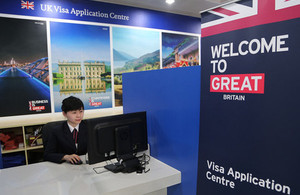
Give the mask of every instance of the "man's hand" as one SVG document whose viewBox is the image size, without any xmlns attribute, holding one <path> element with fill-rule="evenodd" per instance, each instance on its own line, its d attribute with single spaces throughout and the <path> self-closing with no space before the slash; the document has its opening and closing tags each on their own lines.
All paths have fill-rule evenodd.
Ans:
<svg viewBox="0 0 300 195">
<path fill-rule="evenodd" d="M 66 155 L 61 159 L 71 163 L 72 164 L 73 164 L 80 161 L 81 160 L 79 156 L 75 154 L 71 154 L 73 155 Z"/>
</svg>

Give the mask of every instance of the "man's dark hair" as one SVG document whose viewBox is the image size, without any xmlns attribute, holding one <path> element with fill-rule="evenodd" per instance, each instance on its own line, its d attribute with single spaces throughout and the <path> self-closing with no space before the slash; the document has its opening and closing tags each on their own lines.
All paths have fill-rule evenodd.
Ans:
<svg viewBox="0 0 300 195">
<path fill-rule="evenodd" d="M 65 98 L 62 102 L 62 104 L 61 108 L 63 112 L 67 113 L 69 111 L 84 109 L 84 107 L 83 102 L 78 98 L 73 96 L 69 96 L 71 97 Z"/>
</svg>

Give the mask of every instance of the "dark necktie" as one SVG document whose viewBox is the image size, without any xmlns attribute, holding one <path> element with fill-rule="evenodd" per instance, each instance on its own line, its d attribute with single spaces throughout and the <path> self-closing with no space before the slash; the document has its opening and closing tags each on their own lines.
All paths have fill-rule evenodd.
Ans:
<svg viewBox="0 0 300 195">
<path fill-rule="evenodd" d="M 77 143 L 78 132 L 76 128 L 74 128 L 73 133 L 73 139 L 75 143 L 76 145 Z"/>
</svg>

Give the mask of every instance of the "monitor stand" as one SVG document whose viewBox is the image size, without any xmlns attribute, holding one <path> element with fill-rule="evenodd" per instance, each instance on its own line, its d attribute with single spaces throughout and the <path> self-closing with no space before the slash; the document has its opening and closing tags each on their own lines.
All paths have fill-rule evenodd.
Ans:
<svg viewBox="0 0 300 195">
<path fill-rule="evenodd" d="M 134 158 L 127 159 L 122 161 L 122 164 L 124 168 L 122 172 L 125 173 L 129 173 L 134 172 L 138 170 L 140 166 L 140 162 L 137 157 L 132 157 Z"/>
</svg>

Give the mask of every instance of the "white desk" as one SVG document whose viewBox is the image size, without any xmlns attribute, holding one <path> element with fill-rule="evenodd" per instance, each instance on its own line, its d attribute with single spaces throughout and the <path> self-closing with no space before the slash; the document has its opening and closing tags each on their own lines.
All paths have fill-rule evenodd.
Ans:
<svg viewBox="0 0 300 195">
<path fill-rule="evenodd" d="M 0 170 L 0 194 L 7 195 L 100 195 L 104 194 L 123 195 L 140 195 L 145 194 L 149 195 L 160 194 L 166 194 L 167 190 L 167 187 L 181 183 L 181 172 L 171 167 L 152 157 L 147 168 L 151 168 L 149 172 L 141 174 L 132 173 L 128 174 L 107 172 L 99 174 L 96 174 L 92 169 L 100 164 L 89 165 L 85 164 L 81 165 L 72 165 L 68 163 L 56 164 L 49 162 L 45 162 Z"/>
</svg>

